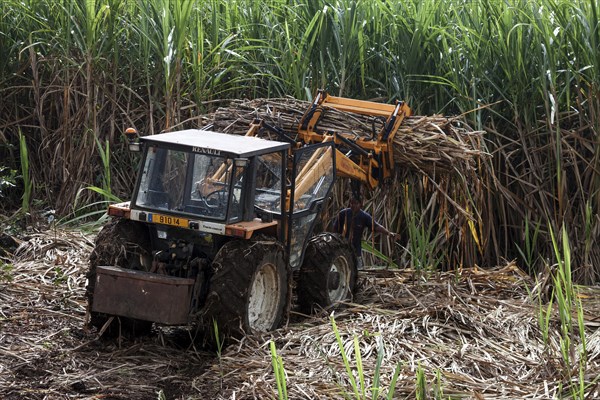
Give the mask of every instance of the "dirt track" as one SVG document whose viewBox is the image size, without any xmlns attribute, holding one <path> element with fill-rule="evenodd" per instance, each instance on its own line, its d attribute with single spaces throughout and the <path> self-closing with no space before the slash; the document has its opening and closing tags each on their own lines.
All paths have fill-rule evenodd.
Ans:
<svg viewBox="0 0 600 400">
<path fill-rule="evenodd" d="M 278 398 L 268 343 L 273 339 L 284 362 L 289 398 L 359 398 L 353 392 L 350 375 L 359 377 L 354 342 L 358 344 L 365 377 L 365 394 L 371 398 L 378 351 L 381 355 L 381 395 L 387 395 L 390 381 L 397 366 L 399 374 L 395 392 L 397 398 L 415 398 L 417 370 L 423 370 L 425 392 L 431 397 L 504 398 L 553 398 L 569 394 L 569 382 L 576 383 L 579 373 L 577 364 L 566 366 L 560 354 L 559 324 L 555 314 L 551 320 L 548 345 L 544 345 L 538 323 L 539 306 L 531 300 L 526 288 L 533 290 L 535 283 L 512 264 L 490 271 L 473 269 L 424 277 L 410 272 L 394 273 L 386 271 L 363 273 L 361 277 L 362 292 L 356 303 L 335 314 L 335 321 L 350 361 L 350 374 L 344 366 L 335 333 L 327 314 L 310 319 L 294 316 L 295 322 L 267 337 L 251 338 L 229 346 L 219 358 L 214 351 L 200 350 L 187 330 L 155 329 L 150 336 L 134 340 L 105 340 L 84 329 L 85 309 L 84 292 L 87 258 L 92 246 L 91 240 L 83 234 L 61 231 L 30 235 L 11 259 L 0 265 L 0 399 L 157 399 L 162 394 L 167 399 L 242 398 Z M 584 372 L 585 394 L 592 398 L 600 396 L 597 378 L 600 374 L 600 298 L 597 291 L 587 289 L 583 294 L 588 357 Z M 573 358 L 577 359 L 579 339 L 574 335 Z"/>
</svg>

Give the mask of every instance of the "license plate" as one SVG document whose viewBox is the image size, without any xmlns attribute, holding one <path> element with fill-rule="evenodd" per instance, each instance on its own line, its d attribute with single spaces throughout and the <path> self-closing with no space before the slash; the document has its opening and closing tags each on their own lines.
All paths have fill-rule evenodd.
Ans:
<svg viewBox="0 0 600 400">
<path fill-rule="evenodd" d="M 161 224 L 174 226 L 187 228 L 189 224 L 189 220 L 187 219 L 159 214 L 149 214 L 148 217 L 149 222 Z"/>
</svg>

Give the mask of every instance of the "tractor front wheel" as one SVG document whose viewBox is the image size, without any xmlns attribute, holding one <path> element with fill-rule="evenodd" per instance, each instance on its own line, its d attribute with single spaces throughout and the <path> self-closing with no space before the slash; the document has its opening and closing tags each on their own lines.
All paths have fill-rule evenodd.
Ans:
<svg viewBox="0 0 600 400">
<path fill-rule="evenodd" d="M 270 331 L 279 327 L 287 311 L 290 273 L 285 263 L 283 246 L 274 240 L 262 240 L 260 241 L 232 241 L 227 243 L 219 250 L 213 262 L 213 276 L 211 277 L 209 293 L 203 318 L 204 326 L 212 327 L 212 321 L 216 322 L 220 335 L 239 337 L 243 335 Z"/>
</svg>

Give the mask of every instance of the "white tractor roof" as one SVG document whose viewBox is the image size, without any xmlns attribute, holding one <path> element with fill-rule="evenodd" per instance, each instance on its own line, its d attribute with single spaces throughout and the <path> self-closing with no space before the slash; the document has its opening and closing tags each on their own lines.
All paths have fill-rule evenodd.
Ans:
<svg viewBox="0 0 600 400">
<path fill-rule="evenodd" d="M 247 157 L 286 149 L 291 146 L 289 143 L 233 134 L 226 134 L 206 130 L 194 129 L 185 130 L 142 137 L 140 140 L 147 142 L 187 147 L 190 152 L 217 154 L 222 153 L 227 153 L 241 157 Z"/>
</svg>

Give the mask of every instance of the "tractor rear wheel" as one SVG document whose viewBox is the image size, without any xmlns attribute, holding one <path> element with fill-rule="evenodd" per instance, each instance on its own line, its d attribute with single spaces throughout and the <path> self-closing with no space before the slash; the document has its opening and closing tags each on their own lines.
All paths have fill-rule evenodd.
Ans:
<svg viewBox="0 0 600 400">
<path fill-rule="evenodd" d="M 279 327 L 287 311 L 290 273 L 285 263 L 283 245 L 273 240 L 262 240 L 260 241 L 232 241 L 227 243 L 219 250 L 213 262 L 213 276 L 211 277 L 209 293 L 203 318 L 204 327 L 212 328 L 213 320 L 217 324 L 219 335 L 238 337 L 245 335 L 270 331 Z"/>
<path fill-rule="evenodd" d="M 300 271 L 298 283 L 298 300 L 301 310 L 308 313 L 320 308 L 329 308 L 343 301 L 352 299 L 357 279 L 357 263 L 351 247 L 347 240 L 338 234 L 330 233 L 322 233 L 310 239 L 305 252 L 304 261 Z"/>
<path fill-rule="evenodd" d="M 117 266 L 122 268 L 138 270 L 146 270 L 151 261 L 150 248 L 150 237 L 147 227 L 141 223 L 125 219 L 116 219 L 104 226 L 97 236 L 95 246 L 90 256 L 90 266 L 87 276 L 86 296 L 88 301 L 89 325 L 101 330 L 112 316 L 92 311 L 96 278 L 96 267 L 101 266 Z M 153 322 L 115 316 L 112 322 L 105 331 L 108 336 L 115 336 L 119 334 L 124 334 L 132 336 L 137 336 L 149 334 Z"/>
</svg>

